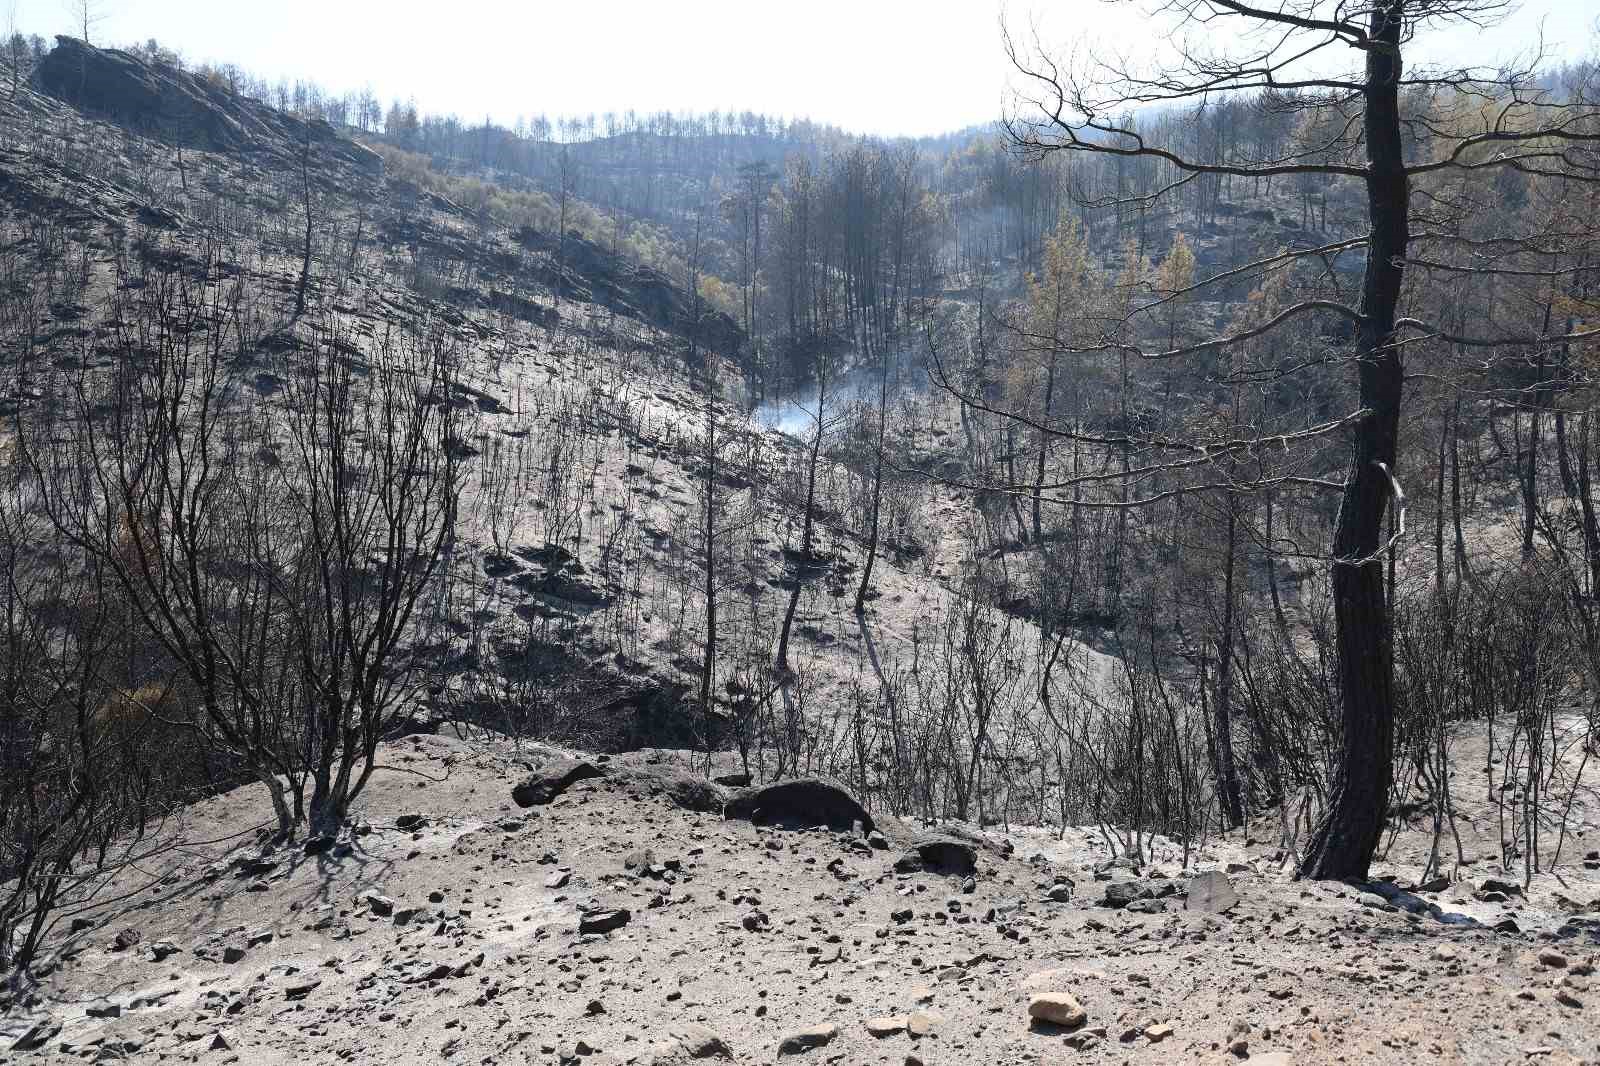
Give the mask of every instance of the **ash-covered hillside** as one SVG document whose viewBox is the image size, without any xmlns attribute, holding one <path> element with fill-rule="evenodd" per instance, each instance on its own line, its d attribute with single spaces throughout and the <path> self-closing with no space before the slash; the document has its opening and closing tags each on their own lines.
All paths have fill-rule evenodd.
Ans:
<svg viewBox="0 0 1600 1066">
<path fill-rule="evenodd" d="M 1430 77 L 1390 63 L 1412 40 L 1399 4 L 1370 27 L 1220 8 L 1348 45 L 1362 70 L 1289 86 L 1191 56 L 1153 80 L 1102 64 L 1091 82 L 1057 78 L 1048 56 L 1010 56 L 1034 90 L 994 128 L 912 142 L 731 113 L 479 126 L 186 63 L 159 48 L 11 47 L 0 123 L 0 865 L 0 1046 L 14 1056 L 199 1060 L 866 1061 L 1592 1062 L 1600 1046 L 1587 1009 L 1600 910 L 1595 802 L 1600 555 L 1593 489 L 1594 71 Z"/>
</svg>

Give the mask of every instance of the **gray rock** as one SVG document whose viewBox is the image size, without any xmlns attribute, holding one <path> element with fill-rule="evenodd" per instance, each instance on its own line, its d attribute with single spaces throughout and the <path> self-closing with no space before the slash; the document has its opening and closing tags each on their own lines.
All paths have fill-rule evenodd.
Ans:
<svg viewBox="0 0 1600 1066">
<path fill-rule="evenodd" d="M 320 979 L 307 979 L 292 983 L 285 987 L 285 998 L 292 1001 L 297 1001 L 303 999 L 321 985 Z"/>
<path fill-rule="evenodd" d="M 790 1033 L 778 1042 L 777 1053 L 780 1057 L 803 1053 L 829 1044 L 838 1036 L 839 1030 L 837 1025 L 830 1023 L 823 1023 Z"/>
<path fill-rule="evenodd" d="M 625 908 L 609 908 L 589 911 L 580 917 L 579 934 L 595 934 L 606 933 L 622 927 L 631 922 L 631 912 Z"/>
<path fill-rule="evenodd" d="M 1030 996 L 1027 1010 L 1030 1019 L 1068 1028 L 1073 1028 L 1083 1025 L 1087 1019 L 1087 1012 L 1071 993 L 1060 991 L 1038 992 Z"/>
<path fill-rule="evenodd" d="M 1200 874 L 1190 881 L 1185 904 L 1187 910 L 1211 914 L 1224 914 L 1238 904 L 1238 896 L 1228 878 L 1220 872 L 1213 871 Z"/>
<path fill-rule="evenodd" d="M 732 1059 L 732 1052 L 729 1046 L 721 1036 L 706 1026 L 695 1023 L 686 1023 L 672 1027 L 671 1035 L 686 1056 L 692 1060 L 715 1059 Z"/>
<path fill-rule="evenodd" d="M 757 823 L 789 823 L 807 827 L 824 824 L 838 828 L 849 828 L 858 821 L 866 834 L 876 828 L 871 816 L 859 802 L 840 786 L 818 779 L 796 779 L 744 790 L 728 799 L 723 811 L 725 818 L 748 820 Z"/>
<path fill-rule="evenodd" d="M 1479 898 L 1492 893 L 1497 893 L 1505 897 L 1518 896 L 1524 896 L 1523 887 L 1518 883 L 1501 879 L 1485 878 L 1478 887 Z"/>
<path fill-rule="evenodd" d="M 1105 887 L 1102 900 L 1103 905 L 1115 908 L 1122 908 L 1139 899 L 1150 898 L 1151 893 L 1146 883 L 1141 880 L 1109 881 Z"/>
<path fill-rule="evenodd" d="M 895 863 L 895 869 L 902 872 L 925 870 L 941 874 L 962 876 L 972 874 L 976 868 L 976 850 L 971 844 L 947 838 L 927 838 L 912 845 Z"/>
<path fill-rule="evenodd" d="M 518 805 L 525 808 L 550 803 L 572 785 L 580 781 L 604 776 L 605 771 L 593 763 L 581 760 L 558 759 L 532 774 L 516 785 L 512 791 L 512 798 Z"/>
<path fill-rule="evenodd" d="M 723 810 L 727 795 L 721 786 L 696 775 L 677 769 L 654 767 L 631 767 L 616 771 L 614 776 L 642 788 L 651 795 L 663 795 L 681 809 L 704 813 L 717 813 Z"/>
</svg>

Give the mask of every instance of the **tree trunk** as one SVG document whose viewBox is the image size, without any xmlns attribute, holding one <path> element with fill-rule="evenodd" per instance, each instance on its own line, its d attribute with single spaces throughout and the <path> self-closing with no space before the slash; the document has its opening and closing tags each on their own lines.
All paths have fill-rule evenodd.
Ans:
<svg viewBox="0 0 1600 1066">
<path fill-rule="evenodd" d="M 878 421 L 874 457 L 873 485 L 867 554 L 853 609 L 858 616 L 864 614 L 867 596 L 879 546 L 884 454 L 886 429 L 887 389 L 888 364 L 886 357 L 880 369 L 880 385 L 878 401 Z"/>
<path fill-rule="evenodd" d="M 1332 574 L 1343 737 L 1328 808 L 1307 848 L 1299 873 L 1317 879 L 1365 878 L 1384 827 L 1392 776 L 1394 704 L 1391 621 L 1387 607 L 1379 549 L 1397 446 L 1403 379 L 1399 349 L 1392 342 L 1409 234 L 1408 183 L 1400 131 L 1397 81 L 1401 74 L 1400 46 L 1405 0 L 1384 0 L 1371 11 L 1363 122 L 1369 170 L 1366 179 L 1371 229 L 1363 287 L 1357 345 L 1359 396 L 1365 415 L 1355 430 L 1351 463 L 1334 533 Z"/>
<path fill-rule="evenodd" d="M 826 375 L 819 375 L 818 398 L 815 433 L 813 438 L 809 463 L 806 504 L 804 514 L 801 545 L 798 562 L 794 576 L 794 583 L 781 627 L 775 665 L 780 673 L 789 673 L 788 650 L 792 627 L 806 576 L 812 564 L 812 549 L 814 526 L 814 506 L 817 468 L 824 431 Z"/>
<path fill-rule="evenodd" d="M 712 703 L 712 692 L 716 650 L 717 628 L 715 509 L 717 469 L 715 388 L 709 368 L 714 362 L 708 358 L 707 389 L 706 495 L 704 548 L 706 557 L 704 590 L 705 600 L 705 644 L 702 663 L 700 694 L 701 712 L 709 726 Z"/>
<path fill-rule="evenodd" d="M 1237 765 L 1234 757 L 1232 719 L 1232 668 L 1236 594 L 1235 583 L 1238 528 L 1238 504 L 1231 492 L 1225 499 L 1228 508 L 1224 578 L 1224 598 L 1218 648 L 1216 707 L 1216 765 L 1221 802 L 1227 828 L 1234 829 L 1243 825 L 1244 813 Z"/>
</svg>

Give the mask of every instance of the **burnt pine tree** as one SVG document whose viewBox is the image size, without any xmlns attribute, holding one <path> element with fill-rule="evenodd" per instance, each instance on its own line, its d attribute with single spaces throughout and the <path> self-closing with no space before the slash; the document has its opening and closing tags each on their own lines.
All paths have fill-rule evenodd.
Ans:
<svg viewBox="0 0 1600 1066">
<path fill-rule="evenodd" d="M 1364 244 L 1366 258 L 1358 305 L 1320 296 L 1296 302 L 1261 326 L 1164 351 L 1148 352 L 1112 337 L 1086 350 L 1164 359 L 1193 354 L 1256 337 L 1306 315 L 1346 319 L 1358 399 L 1355 411 L 1307 430 L 1269 435 L 1274 444 L 1338 431 L 1347 434 L 1349 457 L 1330 553 L 1343 742 L 1325 812 L 1301 860 L 1301 875 L 1327 879 L 1365 876 L 1384 826 L 1391 783 L 1395 712 L 1391 625 L 1381 563 L 1396 539 L 1383 528 L 1392 503 L 1404 507 L 1395 464 L 1402 417 L 1405 344 L 1435 337 L 1464 348 L 1561 343 L 1562 335 L 1486 336 L 1493 329 L 1451 331 L 1401 313 L 1404 270 L 1452 239 L 1445 233 L 1414 234 L 1411 187 L 1420 178 L 1446 172 L 1489 180 L 1505 170 L 1575 181 L 1600 180 L 1590 148 L 1600 137 L 1595 110 L 1583 97 L 1552 98 L 1528 69 L 1408 71 L 1403 58 L 1417 31 L 1438 23 L 1488 23 L 1506 10 L 1498 0 L 1175 0 L 1162 8 L 1176 20 L 1175 41 L 1187 30 L 1208 30 L 1214 39 L 1238 42 L 1226 53 L 1187 48 L 1149 72 L 1091 59 L 1086 66 L 1057 62 L 1037 43 L 1024 49 L 1008 36 L 1007 49 L 1025 84 L 1006 123 L 1014 145 L 1033 157 L 1068 151 L 1155 170 L 1157 192 L 1138 200 L 1142 208 L 1193 183 L 1300 176 L 1326 183 L 1359 182 L 1367 200 L 1366 238 L 1288 250 L 1271 261 L 1326 255 Z M 1332 139 L 1278 154 L 1250 153 L 1247 146 L 1163 141 L 1127 117 L 1154 105 L 1216 99 L 1232 94 L 1264 108 L 1292 109 L 1331 119 Z M 1244 485 L 1208 465 L 1219 456 L 1260 451 L 1266 430 L 1185 446 L 1178 441 L 1082 435 L 1050 424 L 1042 430 L 1103 446 L 1152 448 L 1171 469 L 1208 470 L 1218 491 L 1260 490 L 1293 478 L 1268 478 Z M 1195 290 L 1248 273 L 1237 268 L 1195 283 Z M 1439 107 L 1466 99 L 1476 104 L 1438 120 Z M 1330 75 L 1350 54 L 1360 58 L 1361 69 Z M 1170 494 L 1125 503 L 1137 507 Z"/>
</svg>

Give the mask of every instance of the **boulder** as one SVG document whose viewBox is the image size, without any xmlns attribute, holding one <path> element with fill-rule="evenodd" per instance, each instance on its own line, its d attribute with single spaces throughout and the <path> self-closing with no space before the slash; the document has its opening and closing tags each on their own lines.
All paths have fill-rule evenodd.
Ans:
<svg viewBox="0 0 1600 1066">
<path fill-rule="evenodd" d="M 520 806 L 525 808 L 550 803 L 569 787 L 579 781 L 604 776 L 604 770 L 592 763 L 582 760 L 558 759 L 530 775 L 512 789 L 512 798 Z"/>
<path fill-rule="evenodd" d="M 798 1054 L 826 1045 L 834 1040 L 839 1032 L 838 1025 L 826 1023 L 808 1027 L 791 1033 L 783 1037 L 778 1044 L 777 1053 L 779 1057 Z"/>
<path fill-rule="evenodd" d="M 1122 908 L 1139 899 L 1150 898 L 1148 888 L 1145 882 L 1141 880 L 1109 881 L 1105 886 L 1102 901 L 1103 905 L 1115 908 Z"/>
<path fill-rule="evenodd" d="M 1154 899 L 1163 899 L 1177 894 L 1180 890 L 1178 884 L 1174 881 L 1151 878 L 1143 879 L 1113 881 L 1106 883 L 1102 900 L 1102 905 L 1114 908 L 1125 907 L 1137 900 Z"/>
<path fill-rule="evenodd" d="M 612 908 L 589 911 L 580 917 L 579 934 L 597 934 L 610 932 L 627 924 L 631 919 L 631 912 L 625 908 Z"/>
<path fill-rule="evenodd" d="M 895 869 L 902 872 L 913 872 L 922 870 L 949 875 L 968 875 L 976 870 L 976 851 L 972 845 L 961 841 L 943 838 L 928 838 L 915 843 L 895 862 Z"/>
<path fill-rule="evenodd" d="M 663 794 L 679 808 L 702 813 L 715 813 L 722 810 L 726 801 L 726 792 L 716 784 L 691 773 L 671 768 L 643 767 L 618 770 L 614 776 L 643 785 L 651 794 Z"/>
<path fill-rule="evenodd" d="M 1187 910 L 1212 914 L 1223 914 L 1238 904 L 1238 896 L 1228 878 L 1220 872 L 1213 871 L 1200 874 L 1190 881 L 1185 905 Z"/>
<path fill-rule="evenodd" d="M 1067 992 L 1049 991 L 1036 993 L 1030 996 L 1028 1006 L 1029 1019 L 1069 1028 L 1083 1025 L 1087 1020 L 1087 1012 L 1074 996 Z"/>
<path fill-rule="evenodd" d="M 862 831 L 871 832 L 874 826 L 871 816 L 857 800 L 841 787 L 819 779 L 795 779 L 743 790 L 731 797 L 724 807 L 724 818 L 741 819 L 759 823 L 789 823 L 807 827 L 824 824 L 837 828 L 847 828 L 859 822 Z"/>
</svg>

